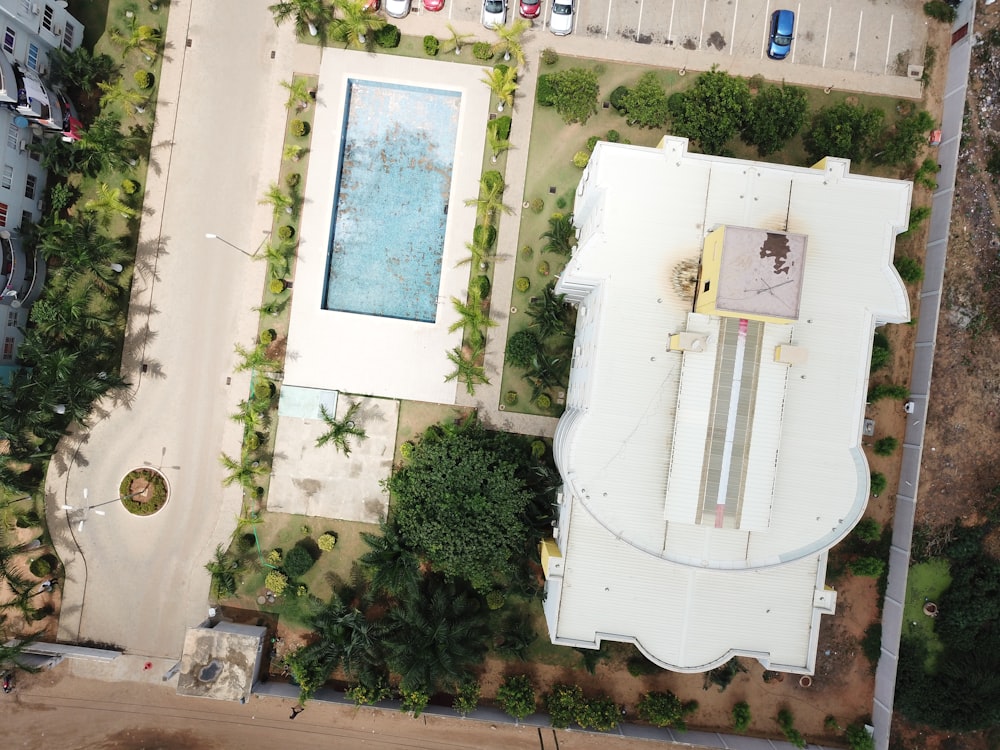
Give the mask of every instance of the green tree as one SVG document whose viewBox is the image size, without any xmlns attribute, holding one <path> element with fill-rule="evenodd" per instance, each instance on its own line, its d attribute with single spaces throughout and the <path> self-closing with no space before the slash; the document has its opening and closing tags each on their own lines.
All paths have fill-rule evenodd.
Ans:
<svg viewBox="0 0 1000 750">
<path fill-rule="evenodd" d="M 386 21 L 373 10 L 369 9 L 365 0 L 336 0 L 336 6 L 342 16 L 334 20 L 330 27 L 330 35 L 333 40 L 345 43 L 348 47 L 369 49 L 374 49 L 375 39 L 375 33 L 386 26 Z"/>
<path fill-rule="evenodd" d="M 41 634 L 19 635 L 5 642 L 0 641 L 0 671 L 13 671 L 18 670 L 30 673 L 38 673 L 39 669 L 31 665 L 25 657 L 28 649 L 35 643 L 40 640 Z"/>
<path fill-rule="evenodd" d="M 223 480 L 223 486 L 238 484 L 247 490 L 252 490 L 257 477 L 267 473 L 268 469 L 265 464 L 245 459 L 237 460 L 222 452 L 219 458 L 220 463 L 228 473 Z"/>
<path fill-rule="evenodd" d="M 446 582 L 441 576 L 433 575 L 427 578 L 418 595 L 403 600 L 389 612 L 384 640 L 387 664 L 393 672 L 400 675 L 400 689 L 404 692 L 433 692 L 439 689 L 449 690 L 469 679 L 471 668 L 480 663 L 486 650 L 486 639 L 488 635 L 488 611 L 480 597 L 456 581 Z"/>
<path fill-rule="evenodd" d="M 263 197 L 257 202 L 260 204 L 266 204 L 272 207 L 274 218 L 276 221 L 280 219 L 283 213 L 289 215 L 293 213 L 295 201 L 292 196 L 282 190 L 280 186 L 276 183 L 271 183 L 270 187 Z"/>
<path fill-rule="evenodd" d="M 525 675 L 508 676 L 497 690 L 497 702 L 506 713 L 518 720 L 523 719 L 535 712 L 535 690 L 529 677 Z"/>
<path fill-rule="evenodd" d="M 498 40 L 492 45 L 491 50 L 492 55 L 503 54 L 504 60 L 509 61 L 513 57 L 517 66 L 525 66 L 525 58 L 520 38 L 532 27 L 531 21 L 523 18 L 516 18 L 511 25 L 498 25 L 493 28 Z"/>
<path fill-rule="evenodd" d="M 881 576 L 885 568 L 885 562 L 879 558 L 871 557 L 861 557 L 851 562 L 848 566 L 851 573 L 857 576 L 864 576 L 877 578 Z"/>
<path fill-rule="evenodd" d="M 575 719 L 580 726 L 585 729 L 593 729 L 597 731 L 609 731 L 616 728 L 620 722 L 621 715 L 619 706 L 612 700 L 604 695 L 596 698 L 582 701 L 578 708 Z"/>
<path fill-rule="evenodd" d="M 421 576 L 415 555 L 407 548 L 395 522 L 382 519 L 380 523 L 381 534 L 372 534 L 368 532 L 361 532 L 361 538 L 370 549 L 359 557 L 358 562 L 367 575 L 370 590 L 377 595 L 385 594 L 392 598 L 403 599 L 412 598 L 416 595 Z"/>
<path fill-rule="evenodd" d="M 917 110 L 901 118 L 885 133 L 879 150 L 875 157 L 878 162 L 885 164 L 899 164 L 911 161 L 915 159 L 921 147 L 927 144 L 927 133 L 935 128 L 935 121 L 926 111 Z"/>
<path fill-rule="evenodd" d="M 423 439 L 415 445 L 410 460 L 395 470 L 387 483 L 395 504 L 394 517 L 407 544 L 428 560 L 433 569 L 447 576 L 465 579 L 478 591 L 489 592 L 496 580 L 509 580 L 516 575 L 516 558 L 525 553 L 526 545 L 536 537 L 527 517 L 535 497 L 527 479 L 531 463 L 530 449 L 520 437 L 490 432 L 475 423 L 433 440 Z"/>
<path fill-rule="evenodd" d="M 466 390 L 469 395 L 474 395 L 476 384 L 490 384 L 490 381 L 481 362 L 482 348 L 466 347 L 458 347 L 446 352 L 446 356 L 455 368 L 450 374 L 445 377 L 445 382 L 456 380 L 466 383 Z"/>
<path fill-rule="evenodd" d="M 503 203 L 503 193 L 506 188 L 503 178 L 495 169 L 484 173 L 480 180 L 478 197 L 464 200 L 466 206 L 475 206 L 477 210 L 477 218 L 492 226 L 496 221 L 498 213 L 512 214 L 513 210 Z"/>
<path fill-rule="evenodd" d="M 241 361 L 236 365 L 235 372 L 242 372 L 250 370 L 261 372 L 274 372 L 279 370 L 281 366 L 281 362 L 268 357 L 266 353 L 266 347 L 260 344 L 258 344 L 251 349 L 246 348 L 239 344 L 235 344 L 234 348 Z"/>
<path fill-rule="evenodd" d="M 286 20 L 291 20 L 295 27 L 296 34 L 301 37 L 306 35 L 317 36 L 324 40 L 327 30 L 334 17 L 334 7 L 325 0 L 283 0 L 268 7 L 273 15 L 276 25 L 282 25 Z"/>
<path fill-rule="evenodd" d="M 288 92 L 288 98 L 285 105 L 286 109 L 293 110 L 291 109 L 304 110 L 308 107 L 312 99 L 309 82 L 306 78 L 299 76 L 293 76 L 290 81 L 281 81 L 280 84 Z"/>
<path fill-rule="evenodd" d="M 879 497 L 885 490 L 887 486 L 887 480 L 883 473 L 876 472 L 872 472 L 870 476 L 871 484 L 871 494 L 875 497 Z"/>
<path fill-rule="evenodd" d="M 764 86 L 752 100 L 742 131 L 742 138 L 747 144 L 756 146 L 758 153 L 761 157 L 767 156 L 783 148 L 785 144 L 799 132 L 805 122 L 808 109 L 808 103 L 804 89 L 793 86 Z"/>
<path fill-rule="evenodd" d="M 585 702 L 582 689 L 576 685 L 556 684 L 543 698 L 545 709 L 549 715 L 551 724 L 554 728 L 563 729 L 567 728 L 575 721 L 580 708 Z"/>
<path fill-rule="evenodd" d="M 152 26 L 140 24 L 138 20 L 138 16 L 134 15 L 129 21 L 125 29 L 117 28 L 112 28 L 109 33 L 109 37 L 112 43 L 122 48 L 124 59 L 132 50 L 138 50 L 150 61 L 159 53 L 163 40 L 161 30 Z"/>
<path fill-rule="evenodd" d="M 487 128 L 487 145 L 491 152 L 491 163 L 496 163 L 500 154 L 511 147 L 511 142 L 506 138 L 495 128 Z"/>
<path fill-rule="evenodd" d="M 528 329 L 522 329 L 511 336 L 507 343 L 506 356 L 507 362 L 517 367 L 526 368 L 530 367 L 535 357 L 541 349 L 541 343 L 536 333 Z"/>
<path fill-rule="evenodd" d="M 121 239 L 110 237 L 104 233 L 97 216 L 92 213 L 84 212 L 72 222 L 56 219 L 39 226 L 36 247 L 47 260 L 59 259 L 62 266 L 73 272 L 97 265 L 125 261 L 129 255 L 124 251 Z"/>
<path fill-rule="evenodd" d="M 490 317 L 488 311 L 484 310 L 484 306 L 478 289 L 470 287 L 467 293 L 467 302 L 465 303 L 452 296 L 451 301 L 454 309 L 461 317 L 448 328 L 450 333 L 465 327 L 470 342 L 473 347 L 481 347 L 485 342 L 485 329 L 495 327 L 499 324 Z"/>
<path fill-rule="evenodd" d="M 892 436 L 887 436 L 875 441 L 873 450 L 876 455 L 883 456 L 888 456 L 893 454 L 899 445 L 898 439 Z"/>
<path fill-rule="evenodd" d="M 505 106 L 513 106 L 514 94 L 518 87 L 516 68 L 504 65 L 498 65 L 492 68 L 482 68 L 485 75 L 481 81 L 489 87 L 493 95 L 497 97 L 498 101 L 497 112 L 503 111 Z"/>
<path fill-rule="evenodd" d="M 627 112 L 627 121 L 631 124 L 649 128 L 663 128 L 670 114 L 667 95 L 655 72 L 650 71 L 643 74 L 635 86 L 627 91 L 621 101 L 621 105 Z"/>
<path fill-rule="evenodd" d="M 458 56 L 461 52 L 462 45 L 468 42 L 474 38 L 474 34 L 467 34 L 459 33 L 450 23 L 445 25 L 449 32 L 450 36 L 441 41 L 439 49 L 442 54 L 453 52 Z"/>
<path fill-rule="evenodd" d="M 572 307 L 566 302 L 564 296 L 555 292 L 555 282 L 550 282 L 536 299 L 528 304 L 527 314 L 532 321 L 530 328 L 537 330 L 539 336 L 544 339 L 553 336 L 565 336 L 571 333 L 570 323 L 572 314 Z"/>
<path fill-rule="evenodd" d="M 552 215 L 548 220 L 549 228 L 539 236 L 545 241 L 541 251 L 554 253 L 566 257 L 570 256 L 576 244 L 575 230 L 570 218 L 560 213 Z"/>
<path fill-rule="evenodd" d="M 144 112 L 149 99 L 148 95 L 136 89 L 127 87 L 123 78 L 118 78 L 114 83 L 108 82 L 98 82 L 98 87 L 102 94 L 100 102 L 102 108 L 118 105 L 126 109 L 131 107 L 138 113 Z"/>
<path fill-rule="evenodd" d="M 596 71 L 581 68 L 571 68 L 544 76 L 551 87 L 554 107 L 568 125 L 577 122 L 584 123 L 598 110 L 599 85 Z"/>
<path fill-rule="evenodd" d="M 732 711 L 733 727 L 736 732 L 742 734 L 749 728 L 752 718 L 750 707 L 746 701 L 741 701 L 734 705 Z"/>
<path fill-rule="evenodd" d="M 127 133 L 123 132 L 120 119 L 112 112 L 102 112 L 81 135 L 79 140 L 73 143 L 70 153 L 70 162 L 72 169 L 92 177 L 106 172 L 130 173 L 139 157 L 139 151 L 147 144 L 143 137 L 146 133 L 142 128 L 132 129 Z"/>
<path fill-rule="evenodd" d="M 66 87 L 74 94 L 93 92 L 100 82 L 110 81 L 120 72 L 121 66 L 106 54 L 94 54 L 85 46 L 81 46 L 70 52 L 58 47 L 49 51 L 48 57 L 50 68 L 48 75 L 53 84 Z"/>
<path fill-rule="evenodd" d="M 859 162 L 869 158 L 881 131 L 884 115 L 883 111 L 875 107 L 868 108 L 843 102 L 822 109 L 814 116 L 811 125 L 804 135 L 803 140 L 807 152 L 813 160 L 817 161 L 828 156 L 845 158 Z"/>
<path fill-rule="evenodd" d="M 97 188 L 97 195 L 84 203 L 83 210 L 96 215 L 104 226 L 109 224 L 113 215 L 117 214 L 127 219 L 132 219 L 138 217 L 138 211 L 124 202 L 121 197 L 121 191 L 117 188 L 111 188 L 107 183 L 101 182 Z"/>
<path fill-rule="evenodd" d="M 220 543 L 216 548 L 212 558 L 204 567 L 211 574 L 211 594 L 213 598 L 218 599 L 230 598 L 236 594 L 237 586 L 235 574 L 239 567 L 239 562 L 228 556 Z"/>
<path fill-rule="evenodd" d="M 364 429 L 356 424 L 357 416 L 361 406 L 358 402 L 352 402 L 342 418 L 338 420 L 321 404 L 320 409 L 320 414 L 327 427 L 326 431 L 316 439 L 316 446 L 321 447 L 330 443 L 347 458 L 350 454 L 351 448 L 347 438 L 356 437 L 360 440 L 365 440 L 367 435 Z"/>
<path fill-rule="evenodd" d="M 725 149 L 727 142 L 741 130 L 749 113 L 751 102 L 749 87 L 745 80 L 730 75 L 714 66 L 711 70 L 699 75 L 691 89 L 671 95 L 669 102 L 673 133 L 693 140 L 704 153 L 719 154 Z"/>
<path fill-rule="evenodd" d="M 675 727 L 682 730 L 686 729 L 685 716 L 695 709 L 684 705 L 671 691 L 661 692 L 656 691 L 643 694 L 639 701 L 638 710 L 640 718 L 658 727 Z"/>
</svg>

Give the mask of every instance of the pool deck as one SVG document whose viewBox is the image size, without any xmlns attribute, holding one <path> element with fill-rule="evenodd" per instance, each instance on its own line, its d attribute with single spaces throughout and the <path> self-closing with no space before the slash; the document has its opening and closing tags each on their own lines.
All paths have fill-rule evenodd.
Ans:
<svg viewBox="0 0 1000 750">
<path fill-rule="evenodd" d="M 444 353 L 461 345 L 462 331 L 449 333 L 448 328 L 458 319 L 450 300 L 452 296 L 465 300 L 469 267 L 455 265 L 466 256 L 465 243 L 472 238 L 476 209 L 464 206 L 464 199 L 477 197 L 489 104 L 489 89 L 481 83 L 482 70 L 475 66 L 461 66 L 438 61 L 396 58 L 328 48 L 323 52 L 302 219 L 284 381 L 292 385 L 447 404 L 455 404 L 459 383 L 444 381 L 453 368 Z M 435 323 L 425 323 L 322 309 L 327 262 L 347 86 L 351 78 L 460 91 L 462 95 Z M 375 207 L 391 222 L 390 207 Z M 384 269 L 372 267 L 372 274 L 384 273 Z"/>
</svg>

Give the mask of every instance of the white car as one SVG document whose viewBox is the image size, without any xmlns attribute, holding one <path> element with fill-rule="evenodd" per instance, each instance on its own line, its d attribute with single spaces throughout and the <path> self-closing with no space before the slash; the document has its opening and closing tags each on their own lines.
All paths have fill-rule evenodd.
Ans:
<svg viewBox="0 0 1000 750">
<path fill-rule="evenodd" d="M 499 26 L 505 25 L 506 19 L 506 0 L 484 0 L 481 20 L 483 25 L 488 29 L 493 29 Z"/>
<path fill-rule="evenodd" d="M 404 18 L 409 14 L 411 6 L 411 0 L 385 0 L 385 11 L 388 16 L 395 18 Z"/>
<path fill-rule="evenodd" d="M 553 0 L 552 11 L 549 24 L 550 31 L 554 34 L 561 36 L 570 34 L 573 29 L 574 9 L 573 0 Z"/>
</svg>

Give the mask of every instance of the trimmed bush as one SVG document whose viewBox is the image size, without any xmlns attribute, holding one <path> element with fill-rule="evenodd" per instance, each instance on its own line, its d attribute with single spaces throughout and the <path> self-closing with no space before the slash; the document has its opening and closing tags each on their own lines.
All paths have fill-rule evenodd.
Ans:
<svg viewBox="0 0 1000 750">
<path fill-rule="evenodd" d="M 877 472 L 872 472 L 870 476 L 871 482 L 871 494 L 876 497 L 877 497 L 883 493 L 887 487 L 887 480 L 883 473 Z"/>
<path fill-rule="evenodd" d="M 535 692 L 530 678 L 524 674 L 506 678 L 497 691 L 497 701 L 502 710 L 518 720 L 524 719 L 535 711 Z"/>
<path fill-rule="evenodd" d="M 742 701 L 733 705 L 732 713 L 733 727 L 736 732 L 742 734 L 749 728 L 752 718 L 749 703 Z"/>
<path fill-rule="evenodd" d="M 39 578 L 46 577 L 55 569 L 58 564 L 57 558 L 50 554 L 46 554 L 32 561 L 29 566 L 30 573 Z"/>
<path fill-rule="evenodd" d="M 478 706 L 480 695 L 480 686 L 478 682 L 470 679 L 459 686 L 453 701 L 453 708 L 457 713 L 463 717 L 475 710 Z"/>
<path fill-rule="evenodd" d="M 261 344 L 267 345 L 273 342 L 276 336 L 276 331 L 273 329 L 266 329 L 261 332 L 259 336 L 259 340 Z"/>
<path fill-rule="evenodd" d="M 879 558 L 871 557 L 861 557 L 849 563 L 848 567 L 852 575 L 878 578 L 884 572 L 885 566 L 885 562 Z"/>
<path fill-rule="evenodd" d="M 778 713 L 776 720 L 787 740 L 797 748 L 805 748 L 807 744 L 804 738 L 801 734 L 794 726 L 794 718 L 790 710 L 783 708 Z"/>
<path fill-rule="evenodd" d="M 305 137 L 309 132 L 309 126 L 307 122 L 299 119 L 293 119 L 290 124 L 290 131 L 293 136 L 298 137 Z"/>
<path fill-rule="evenodd" d="M 543 74 L 538 76 L 536 87 L 536 101 L 541 106 L 549 107 L 555 104 L 556 93 L 551 74 Z"/>
<path fill-rule="evenodd" d="M 127 178 L 121 181 L 121 189 L 124 194 L 130 196 L 135 194 L 138 192 L 139 186 L 137 182 Z"/>
<path fill-rule="evenodd" d="M 295 233 L 294 227 L 287 225 L 282 225 L 277 232 L 279 239 L 284 240 L 288 240 L 294 237 Z"/>
<path fill-rule="evenodd" d="M 512 406 L 517 404 L 519 397 L 516 391 L 511 390 L 506 392 L 504 399 L 506 406 Z"/>
<path fill-rule="evenodd" d="M 286 282 L 282 279 L 272 279 L 269 283 L 269 289 L 270 293 L 275 295 L 280 294 L 284 292 L 286 288 Z"/>
<path fill-rule="evenodd" d="M 252 432 L 247 434 L 244 441 L 244 448 L 249 452 L 256 451 L 260 446 L 261 442 L 260 435 L 256 432 Z"/>
<path fill-rule="evenodd" d="M 478 41 L 473 44 L 473 55 L 476 59 L 485 61 L 493 59 L 493 51 L 492 46 L 489 42 Z"/>
<path fill-rule="evenodd" d="M 907 283 L 912 284 L 916 284 L 923 280 L 924 274 L 921 264 L 916 260 L 908 256 L 900 256 L 894 259 L 894 265 L 902 280 Z"/>
<path fill-rule="evenodd" d="M 272 566 L 281 566 L 283 558 L 282 553 L 280 549 L 272 549 L 268 554 L 266 558 L 267 563 Z"/>
<path fill-rule="evenodd" d="M 851 725 L 846 731 L 845 736 L 850 750 L 875 750 L 875 745 L 873 737 L 868 732 L 863 725 Z"/>
<path fill-rule="evenodd" d="M 295 579 L 299 578 L 311 569 L 315 562 L 309 551 L 300 543 L 293 547 L 285 554 L 283 566 L 284 571 L 290 579 Z"/>
<path fill-rule="evenodd" d="M 301 174 L 297 172 L 291 172 L 286 175 L 285 180 L 286 186 L 290 188 L 295 188 L 300 184 L 301 180 Z"/>
<path fill-rule="evenodd" d="M 544 200 L 541 198 L 534 198 L 530 203 L 530 210 L 536 214 L 540 214 L 544 209 Z"/>
<path fill-rule="evenodd" d="M 605 138 L 608 142 L 615 143 L 621 142 L 620 133 L 616 130 L 612 129 L 607 132 Z"/>
<path fill-rule="evenodd" d="M 393 24 L 388 23 L 374 33 L 375 44 L 380 47 L 386 49 L 393 49 L 399 46 L 401 35 L 399 28 Z"/>
<path fill-rule="evenodd" d="M 539 459 L 544 456 L 547 450 L 546 444 L 543 440 L 538 439 L 531 441 L 531 448 L 532 458 Z"/>
<path fill-rule="evenodd" d="M 520 252 L 523 259 L 528 259 L 532 258 L 534 253 L 533 249 L 530 245 L 526 245 L 522 247 Z"/>
<path fill-rule="evenodd" d="M 241 554 L 247 554 L 255 548 L 256 544 L 256 540 L 253 533 L 244 533 L 237 540 L 236 547 L 237 545 L 237 551 Z"/>
<path fill-rule="evenodd" d="M 538 265 L 537 270 L 540 275 L 545 276 L 549 275 L 550 271 L 549 265 L 547 261 L 543 260 Z"/>
<path fill-rule="evenodd" d="M 586 145 L 586 151 L 592 153 L 601 137 L 595 135 L 588 138 Z"/>
<path fill-rule="evenodd" d="M 586 167 L 589 162 L 590 157 L 590 153 L 584 149 L 575 153 L 572 159 L 572 162 L 577 168 L 582 169 Z"/>
<path fill-rule="evenodd" d="M 873 448 L 874 454 L 881 456 L 889 456 L 893 454 L 897 448 L 899 443 L 897 438 L 890 436 L 886 436 L 876 441 Z"/>
<path fill-rule="evenodd" d="M 539 409 L 546 410 L 551 407 L 551 398 L 546 394 L 540 394 L 535 400 L 535 404 Z"/>
<path fill-rule="evenodd" d="M 506 358 L 509 363 L 519 367 L 525 368 L 529 367 L 541 348 L 541 343 L 536 333 L 528 329 L 524 329 L 513 334 L 509 339 L 506 352 Z"/>
<path fill-rule="evenodd" d="M 577 723 L 584 729 L 593 729 L 599 731 L 610 731 L 619 725 L 621 716 L 619 707 L 614 701 L 604 695 L 597 698 L 583 701 L 577 710 L 575 718 Z"/>
<path fill-rule="evenodd" d="M 474 278 L 471 286 L 476 289 L 481 300 L 485 300 L 489 296 L 491 289 L 490 279 L 485 275 L 479 275 Z"/>
<path fill-rule="evenodd" d="M 488 224 L 484 225 L 478 224 L 474 227 L 473 236 L 473 240 L 474 244 L 487 249 L 492 247 L 496 241 L 497 236 L 497 232 L 496 228 Z"/>
<path fill-rule="evenodd" d="M 559 56 L 557 52 L 553 48 L 547 47 L 542 52 L 540 57 L 543 63 L 547 65 L 552 65 L 558 62 Z"/>
<path fill-rule="evenodd" d="M 872 356 L 870 368 L 870 372 L 874 372 L 888 365 L 891 359 L 891 351 L 888 339 L 882 332 L 876 331 L 873 338 Z"/>
<path fill-rule="evenodd" d="M 276 596 L 281 596 L 286 590 L 288 586 L 288 579 L 286 575 L 276 570 L 272 570 L 267 575 L 265 579 L 265 587 L 269 590 Z"/>
<path fill-rule="evenodd" d="M 671 692 L 660 692 L 656 691 L 644 694 L 640 699 L 638 705 L 638 715 L 644 720 L 657 727 L 675 727 L 682 730 L 686 728 L 684 716 L 692 710 L 687 710 L 686 706 Z"/>
<path fill-rule="evenodd" d="M 609 102 L 614 109 L 621 114 L 626 114 L 625 103 L 630 90 L 625 85 L 620 85 L 613 90 L 609 97 Z"/>
<path fill-rule="evenodd" d="M 433 57 L 437 55 L 440 47 L 440 42 L 434 35 L 426 35 L 423 39 L 423 48 L 426 55 Z"/>
<path fill-rule="evenodd" d="M 490 590 L 486 596 L 486 602 L 489 609 L 493 611 L 501 609 L 504 605 L 506 601 L 506 598 L 503 592 L 498 590 Z"/>
<path fill-rule="evenodd" d="M 553 686 L 552 690 L 544 696 L 543 700 L 546 711 L 549 715 L 551 724 L 554 728 L 563 729 L 568 728 L 570 724 L 574 722 L 579 711 L 585 700 L 582 689 L 576 685 L 557 684 Z"/>
<path fill-rule="evenodd" d="M 854 530 L 854 535 L 860 540 L 865 543 L 873 543 L 878 541 L 881 536 L 881 527 L 878 522 L 870 518 L 866 518 L 859 522 Z"/>
<path fill-rule="evenodd" d="M 154 78 L 151 72 L 144 70 L 138 70 L 133 74 L 133 78 L 137 86 L 141 89 L 146 90 L 152 87 L 154 80 Z"/>
<path fill-rule="evenodd" d="M 408 460 L 412 457 L 414 450 L 414 445 L 409 442 L 405 442 L 400 445 L 400 455 L 403 460 Z"/>
</svg>

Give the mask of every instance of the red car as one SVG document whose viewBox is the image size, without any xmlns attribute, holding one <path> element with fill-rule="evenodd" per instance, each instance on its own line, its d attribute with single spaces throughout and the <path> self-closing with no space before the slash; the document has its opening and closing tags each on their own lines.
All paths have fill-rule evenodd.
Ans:
<svg viewBox="0 0 1000 750">
<path fill-rule="evenodd" d="M 521 16 L 527 19 L 533 19 L 539 16 L 541 8 L 541 0 L 520 0 L 519 7 L 519 12 Z"/>
<path fill-rule="evenodd" d="M 444 6 L 444 0 L 422 0 L 423 8 L 427 11 L 433 12 L 437 12 L 441 10 Z"/>
</svg>

